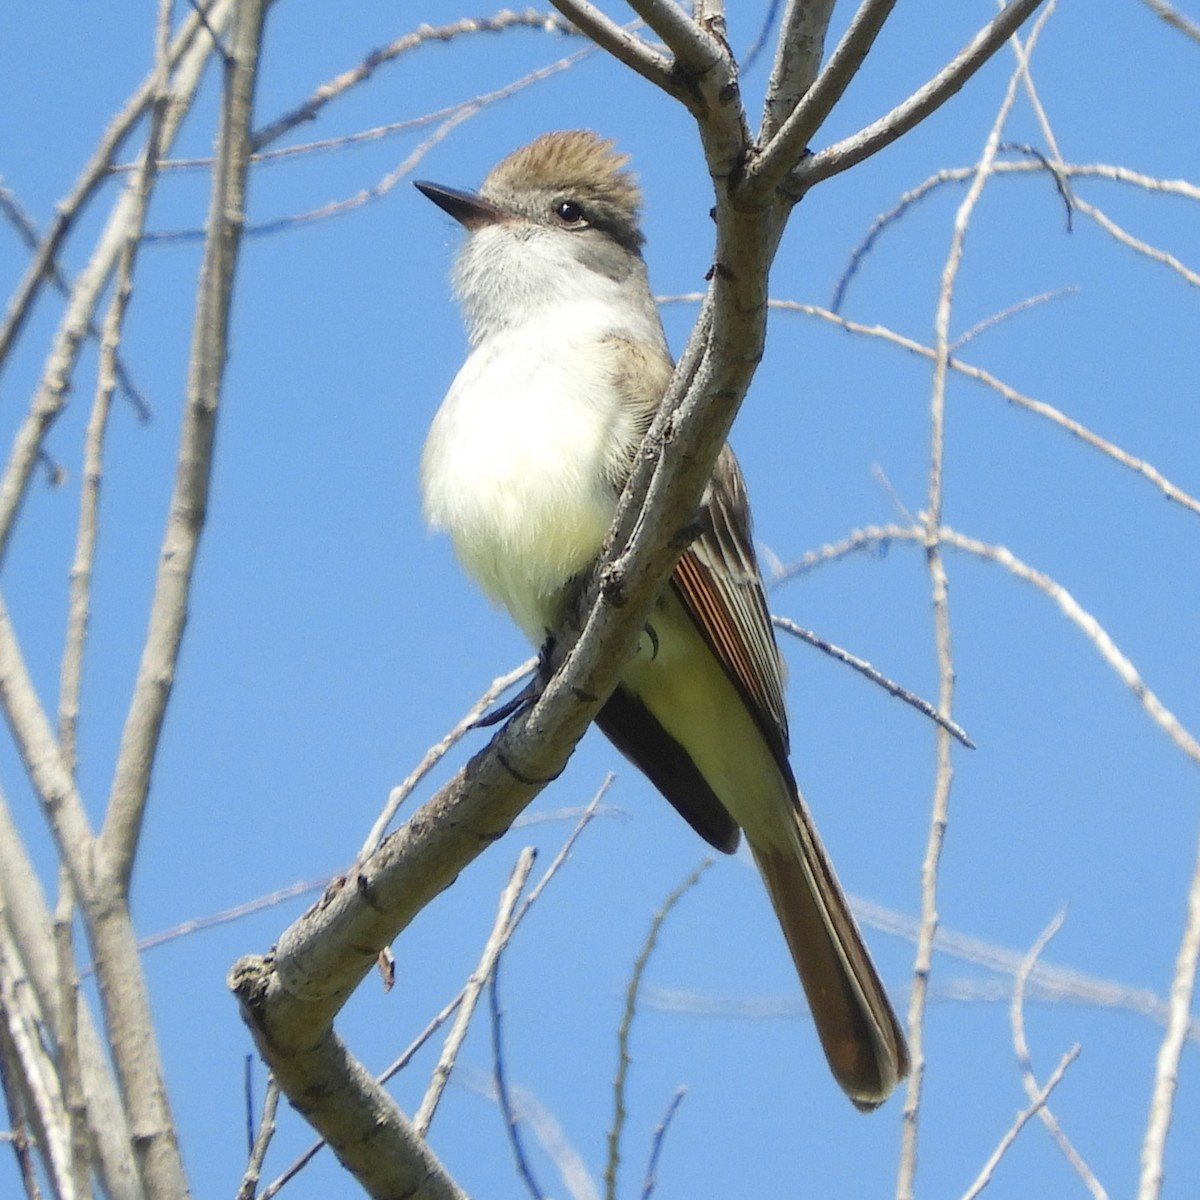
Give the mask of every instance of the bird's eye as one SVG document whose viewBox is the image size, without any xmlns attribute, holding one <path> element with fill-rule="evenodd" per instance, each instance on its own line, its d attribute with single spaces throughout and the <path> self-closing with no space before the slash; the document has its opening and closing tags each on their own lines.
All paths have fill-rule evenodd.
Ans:
<svg viewBox="0 0 1200 1200">
<path fill-rule="evenodd" d="M 563 200 L 555 207 L 555 215 L 564 225 L 578 225 L 584 223 L 585 217 L 583 209 L 577 202 L 570 200 Z"/>
</svg>

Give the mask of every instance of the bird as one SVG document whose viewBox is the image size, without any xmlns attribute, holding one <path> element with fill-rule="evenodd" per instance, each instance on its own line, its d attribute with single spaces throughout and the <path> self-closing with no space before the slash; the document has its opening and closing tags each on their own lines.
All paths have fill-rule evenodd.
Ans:
<svg viewBox="0 0 1200 1200">
<path fill-rule="evenodd" d="M 642 255 L 641 188 L 614 143 L 587 129 L 549 132 L 510 153 L 489 172 L 477 193 L 419 180 L 415 186 L 467 231 L 452 273 L 467 332 L 469 352 L 434 417 L 421 455 L 420 480 L 424 517 L 431 529 L 448 533 L 460 563 L 491 600 L 504 608 L 535 646 L 552 644 L 608 534 L 620 495 L 674 368 Z M 731 854 L 744 834 L 794 961 L 832 1076 L 860 1111 L 877 1108 L 910 1070 L 905 1038 L 791 769 L 783 670 L 753 544 L 748 497 L 739 464 L 725 444 L 705 490 L 690 542 L 653 607 L 638 642 L 595 723 L 707 843 Z"/>
</svg>

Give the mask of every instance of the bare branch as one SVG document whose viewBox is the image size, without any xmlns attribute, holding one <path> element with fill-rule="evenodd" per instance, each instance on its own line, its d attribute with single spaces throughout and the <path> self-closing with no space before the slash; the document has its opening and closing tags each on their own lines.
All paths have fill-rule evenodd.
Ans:
<svg viewBox="0 0 1200 1200">
<path fill-rule="evenodd" d="M 855 670 L 881 687 L 891 695 L 900 699 L 932 720 L 967 748 L 974 749 L 975 745 L 959 724 L 936 710 L 932 704 L 890 679 L 865 660 L 822 638 L 787 618 L 773 615 L 772 622 L 776 627 L 804 641 Z"/>
<path fill-rule="evenodd" d="M 136 183 L 130 183 L 114 206 L 93 255 L 77 279 L 56 335 L 36 394 L 28 414 L 17 432 L 0 484 L 0 560 L 4 556 L 21 503 L 40 454 L 43 436 L 66 405 L 72 373 L 101 295 L 125 242 L 125 232 L 135 207 Z M 163 121 L 162 138 L 163 153 L 169 148 L 192 101 L 212 49 L 207 37 L 192 39 L 180 56 L 173 82 L 171 104 Z M 228 20 L 233 7 L 232 0 L 217 0 L 207 14 L 211 23 L 218 27 Z"/>
<path fill-rule="evenodd" d="M 21 205 L 14 192 L 0 183 L 0 210 L 9 220 L 28 249 L 35 254 L 39 251 L 40 240 L 37 224 Z M 149 403 L 138 387 L 125 363 L 118 358 L 115 367 L 118 386 L 130 403 L 138 419 L 142 421 L 148 420 L 152 412 Z M 60 295 L 67 297 L 71 295 L 72 287 L 57 262 L 51 262 L 49 269 L 49 280 Z M 87 338 L 98 342 L 102 331 L 90 320 L 87 327 Z M 113 166 L 111 172 L 125 169 L 135 169 Z"/>
<path fill-rule="evenodd" d="M 493 1082 L 497 1100 L 504 1122 L 508 1141 L 513 1153 L 518 1174 L 533 1200 L 546 1200 L 546 1194 L 537 1181 L 533 1173 L 520 1131 L 518 1116 L 513 1104 L 508 1087 L 502 1031 L 502 1008 L 500 1004 L 498 986 L 499 973 L 498 964 L 491 974 L 489 990 L 489 1000 L 493 1053 Z"/>
<path fill-rule="evenodd" d="M 102 873 L 126 893 L 143 818 L 152 765 L 170 693 L 187 613 L 192 574 L 206 512 L 214 435 L 226 360 L 230 304 L 244 214 L 249 135 L 264 4 L 261 0 L 243 0 L 237 9 L 232 63 L 228 66 L 210 207 L 208 239 L 201 273 L 176 478 L 158 566 L 148 631 L 122 736 L 104 826 L 97 844 Z"/>
<path fill-rule="evenodd" d="M 551 0 L 557 10 L 570 22 L 616 59 L 667 93 L 687 104 L 686 94 L 674 77 L 671 61 L 630 31 L 619 26 L 588 0 Z"/>
<path fill-rule="evenodd" d="M 1157 1056 L 1154 1085 L 1143 1143 L 1137 1200 L 1157 1200 L 1162 1189 L 1166 1140 L 1173 1114 L 1180 1064 L 1190 1025 L 1190 1014 L 1200 956 L 1200 849 L 1188 890 L 1185 924 L 1176 958 L 1171 988 L 1167 1027 Z"/>
<path fill-rule="evenodd" d="M 1194 22 L 1164 0 L 1142 0 L 1150 8 L 1166 23 L 1196 42 L 1200 42 L 1200 25 Z"/>
<path fill-rule="evenodd" d="M 676 1113 L 686 1094 L 687 1089 L 681 1085 L 675 1091 L 663 1117 L 655 1128 L 650 1155 L 648 1160 L 641 1193 L 641 1200 L 650 1200 L 657 1182 L 657 1172 L 658 1164 L 668 1131 Z"/>
<path fill-rule="evenodd" d="M 1192 270 L 1174 255 L 1132 235 L 1097 207 L 1081 197 L 1074 194 L 1071 198 L 1071 207 L 1090 217 L 1119 243 L 1175 271 L 1193 286 L 1200 286 L 1200 273 Z M 1023 74 L 1026 91 L 1052 155 L 1052 161 L 1046 165 L 1060 178 L 1066 176 L 1058 143 L 1029 71 L 1028 53 L 1018 40 L 1014 38 L 1014 51 Z"/>
<path fill-rule="evenodd" d="M 501 897 L 492 931 L 479 962 L 464 986 L 455 1021 L 444 1044 L 429 1085 L 412 1123 L 414 1132 L 422 1139 L 426 1136 L 465 1037 L 480 994 L 494 974 L 501 951 L 506 942 L 514 911 L 534 863 L 537 851 L 527 846 L 520 854 Z"/>
<path fill-rule="evenodd" d="M 80 1018 L 79 978 L 75 963 L 73 928 L 75 913 L 74 892 L 67 867 L 59 865 L 59 895 L 53 922 L 53 938 L 56 957 L 57 997 L 53 1023 L 57 1041 L 55 1056 L 69 1138 L 70 1167 L 72 1188 L 80 1200 L 91 1200 L 91 1135 L 84 1089 L 79 1037 Z"/>
<path fill-rule="evenodd" d="M 1046 1102 L 1080 1052 L 1080 1047 L 1076 1045 L 1064 1055 L 1045 1085 L 1031 1104 L 1017 1115 L 1012 1125 L 1002 1138 L 975 1180 L 963 1195 L 962 1200 L 975 1200 L 991 1180 L 997 1166 L 1024 1127 Z"/>
<path fill-rule="evenodd" d="M 773 141 L 779 129 L 811 86 L 819 71 L 827 32 L 834 5 L 832 0 L 789 0 L 777 42 L 775 59 L 768 84 L 759 134 L 759 143 L 764 146 Z"/>
<path fill-rule="evenodd" d="M 1047 574 L 1025 563 L 1004 546 L 993 545 L 960 533 L 944 524 L 939 531 L 939 541 L 1004 567 L 1012 574 L 1036 587 L 1056 603 L 1060 609 L 1086 636 L 1104 660 L 1130 690 L 1153 722 L 1193 761 L 1200 765 L 1200 743 L 1147 685 L 1133 664 L 1118 647 L 1098 620 L 1080 605 L 1068 591 Z M 837 545 L 826 546 L 784 574 L 802 573 L 814 566 L 869 547 L 889 544 L 894 541 L 921 542 L 925 537 L 921 526 L 865 526 Z"/>
<path fill-rule="evenodd" d="M 55 737 L 47 715 L 38 698 L 14 633 L 5 603 L 0 596 L 0 699 L 15 742 L 54 837 L 60 861 L 70 869 L 75 886 L 80 895 L 88 894 L 91 882 L 88 852 L 92 843 L 92 831 L 81 799 Z"/>
<path fill-rule="evenodd" d="M 952 708 L 956 675 L 952 649 L 949 607 L 949 580 L 941 550 L 946 389 L 950 355 L 950 328 L 956 282 L 963 255 L 966 232 L 996 156 L 1002 130 L 1013 103 L 1020 74 L 1020 69 L 1012 75 L 981 153 L 976 175 L 956 213 L 951 244 L 943 270 L 934 323 L 935 334 L 931 405 L 930 464 L 927 509 L 922 518 L 924 551 L 930 578 L 935 643 L 939 673 L 939 711 L 949 717 Z M 913 1196 L 917 1161 L 918 1120 L 925 1072 L 924 1025 L 934 944 L 939 918 L 937 903 L 940 860 L 949 819 L 949 804 L 953 775 L 950 738 L 942 731 L 936 739 L 936 773 L 928 836 L 921 874 L 921 934 L 917 944 L 908 1020 L 908 1029 L 913 1067 L 906 1092 L 897 1196 L 909 1200 Z M 1038 25 L 1029 39 L 1032 44 L 1037 35 Z"/>
<path fill-rule="evenodd" d="M 985 370 L 953 356 L 948 361 L 949 368 L 992 389 L 1009 402 L 1048 420 L 1126 468 L 1135 472 L 1156 486 L 1166 498 L 1200 515 L 1200 501 L 1164 476 L 1157 468 L 1097 434 L 1052 405 L 1023 394 Z M 882 339 L 923 358 L 935 360 L 935 349 L 880 325 L 869 326 L 843 317 L 832 310 L 788 300 L 770 300 L 770 307 L 815 317 L 837 325 L 851 333 Z M 699 294 L 659 298 L 664 302 L 685 301 L 703 299 Z"/>
<path fill-rule="evenodd" d="M 864 160 L 889 145 L 918 124 L 953 96 L 997 51 L 1038 6 L 1041 0 L 1014 0 L 991 22 L 938 74 L 885 116 L 858 132 L 800 161 L 791 171 L 790 186 L 800 194 L 821 180 L 835 175 Z M 770 176 L 759 179 L 754 171 L 747 185 L 760 192 L 778 183 L 791 166 L 782 157 Z"/>
<path fill-rule="evenodd" d="M 1031 1101 L 1036 1101 L 1039 1087 L 1033 1068 L 1025 1031 L 1024 1006 L 1028 982 L 1042 954 L 1064 922 L 1066 912 L 1059 912 L 1039 936 L 1021 962 L 1015 976 L 1010 1005 L 1010 1024 L 1012 1029 L 1014 1048 L 1025 1091 Z M 1076 1172 L 1095 1200 L 1108 1200 L 1108 1194 L 1068 1138 L 1047 1104 L 1043 1104 L 1038 1113 L 1039 1118 L 1067 1160 Z"/>
<path fill-rule="evenodd" d="M 538 660 L 534 656 L 506 674 L 493 680 L 481 696 L 446 735 L 427 750 L 421 761 L 398 786 L 392 789 L 384 808 L 372 827 L 358 855 L 360 862 L 377 849 L 397 811 L 419 783 L 460 739 L 475 727 L 480 719 L 504 692 L 533 670 Z"/>
<path fill-rule="evenodd" d="M 252 135 L 252 145 L 256 153 L 299 125 L 315 120 L 325 106 L 371 78 L 378 69 L 407 53 L 431 42 L 450 42 L 456 38 L 475 33 L 498 33 L 518 26 L 563 34 L 575 32 L 570 25 L 550 14 L 530 8 L 519 13 L 505 8 L 490 17 L 468 17 L 445 25 L 433 26 L 425 23 L 383 47 L 372 50 L 359 64 L 317 87 L 299 106 L 276 118 Z"/>
<path fill-rule="evenodd" d="M 236 1196 L 236 1200 L 255 1200 L 262 1169 L 266 1154 L 276 1129 L 276 1114 L 280 1092 L 273 1078 L 268 1080 L 262 1113 L 248 1163 Z"/>
<path fill-rule="evenodd" d="M 97 387 L 85 437 L 83 473 L 75 552 L 70 574 L 67 627 L 61 664 L 58 726 L 63 755 L 69 770 L 76 770 L 76 733 L 83 668 L 84 648 L 89 614 L 92 567 L 96 543 L 103 443 L 113 394 L 117 381 L 117 360 L 123 325 L 133 289 L 133 273 L 156 173 L 166 112 L 169 65 L 170 0 L 161 0 L 156 39 L 156 65 L 150 124 L 139 168 L 130 186 L 130 212 L 119 256 L 114 291 L 103 325 Z"/>
<path fill-rule="evenodd" d="M 32 1140 L 26 1126 L 27 1120 L 26 1103 L 20 1080 L 21 1071 L 19 1058 L 5 1022 L 0 1022 L 0 1086 L 13 1130 L 2 1137 L 13 1148 L 22 1182 L 28 1200 L 40 1200 L 41 1195 L 36 1164 L 32 1150 Z"/>
<path fill-rule="evenodd" d="M 376 183 L 344 199 L 330 201 L 310 210 L 245 226 L 243 237 L 270 236 L 344 214 L 384 197 L 420 164 L 432 148 L 441 142 L 457 127 L 489 106 L 562 71 L 570 69 L 596 52 L 596 48 L 590 45 L 543 67 L 538 68 L 502 87 L 409 122 L 402 122 L 396 127 L 408 127 L 439 121 L 437 127 L 403 158 L 401 162 Z M 192 241 L 204 236 L 202 230 L 185 229 L 154 232 L 146 240 L 157 242 Z M 350 134 L 348 139 L 332 139 L 330 144 L 339 144 L 359 136 Z M 369 131 L 365 136 L 383 136 L 379 131 Z M 303 147 L 295 147 L 283 153 L 299 152 Z"/>
<path fill-rule="evenodd" d="M 892 209 L 876 217 L 864 237 L 852 252 L 846 268 L 836 284 L 830 308 L 836 312 L 841 310 L 850 283 L 883 232 L 902 218 L 914 205 L 945 184 L 965 182 L 974 176 L 974 166 L 942 169 L 903 194 Z M 1117 165 L 1100 163 L 1079 164 L 1056 161 L 1052 164 L 1052 172 L 1065 179 L 1095 178 L 1124 183 L 1155 193 L 1174 195 L 1193 200 L 1200 200 L 1200 187 L 1185 179 L 1171 180 L 1158 178 Z M 1021 160 L 994 163 L 994 175 L 1024 175 L 1048 170 L 1046 162 Z M 1181 274 L 1186 281 L 1195 285 L 1200 279 L 1200 275 L 1171 255 L 1161 254 L 1156 258 Z M 1079 209 L 1079 196 L 1073 192 L 1072 203 Z M 1087 215 L 1093 215 L 1095 210 L 1089 204 L 1084 210 Z"/>
<path fill-rule="evenodd" d="M 674 54 L 676 71 L 681 70 L 689 76 L 702 76 L 719 64 L 727 56 L 727 50 L 712 32 L 690 17 L 675 0 L 627 0 L 631 9 L 658 35 Z M 720 23 L 723 37 L 723 17 L 710 15 L 708 19 Z"/>
<path fill-rule="evenodd" d="M 114 157 L 124 140 L 156 96 L 157 66 L 110 123 L 91 159 L 85 166 L 69 195 L 57 206 L 55 219 L 45 234 L 10 303 L 0 330 L 0 368 L 6 362 L 8 355 L 28 316 L 42 284 L 52 276 L 54 260 L 74 221 L 105 178 Z M 172 68 L 192 49 L 201 26 L 201 13 L 191 13 L 170 49 L 170 61 Z M 222 21 L 229 10 L 229 0 L 214 0 L 209 11 L 216 22 Z M 201 53 L 206 57 L 209 50 L 205 46 Z"/>
<path fill-rule="evenodd" d="M 843 37 L 816 79 L 786 116 L 781 128 L 764 146 L 762 155 L 753 166 L 754 174 L 776 186 L 801 157 L 812 139 L 861 67 L 876 37 L 895 6 L 896 0 L 862 0 Z"/>
<path fill-rule="evenodd" d="M 34 1140 L 54 1196 L 69 1195 L 73 1193 L 73 1172 L 71 1168 L 71 1138 L 58 1073 L 40 1032 L 47 1022 L 40 1008 L 35 991 L 27 983 L 16 948 L 0 912 L 0 1064 L 5 1080 L 6 1098 L 15 1123 L 23 1116 L 33 1127 Z"/>
<path fill-rule="evenodd" d="M 620 1159 L 620 1142 L 626 1116 L 625 1101 L 625 1085 L 631 1060 L 629 1046 L 633 1022 L 636 1015 L 642 978 L 646 967 L 657 945 L 658 937 L 666 917 L 711 865 L 712 859 L 705 859 L 668 896 L 653 918 L 644 943 L 634 963 L 626 991 L 626 997 L 622 1017 L 618 1030 L 618 1063 L 613 1085 L 614 1109 L 612 1122 L 607 1135 L 608 1150 L 604 1175 L 607 1200 L 617 1200 L 617 1175 Z"/>
<path fill-rule="evenodd" d="M 56 1008 L 61 999 L 60 972 L 52 920 L 34 868 L 26 853 L 4 797 L 0 794 L 0 904 L 45 1018 L 50 1035 L 58 1041 L 62 1022 Z M 134 1159 L 124 1111 L 108 1066 L 107 1058 L 86 1005 L 80 1002 L 76 988 L 71 990 L 78 1007 L 75 1020 L 83 1098 L 88 1110 L 88 1125 L 93 1138 L 93 1166 L 107 1194 L 115 1200 L 142 1200 L 143 1194 Z"/>
</svg>

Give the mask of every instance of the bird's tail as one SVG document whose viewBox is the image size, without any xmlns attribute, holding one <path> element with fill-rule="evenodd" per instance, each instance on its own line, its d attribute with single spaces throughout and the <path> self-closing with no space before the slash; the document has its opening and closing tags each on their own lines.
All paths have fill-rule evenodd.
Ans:
<svg viewBox="0 0 1200 1200">
<path fill-rule="evenodd" d="M 910 1063 L 905 1038 L 802 798 L 796 795 L 795 838 L 782 845 L 750 845 L 806 992 L 810 1009 L 832 1073 L 857 1108 L 866 1112 L 879 1106 L 909 1071 Z"/>
</svg>

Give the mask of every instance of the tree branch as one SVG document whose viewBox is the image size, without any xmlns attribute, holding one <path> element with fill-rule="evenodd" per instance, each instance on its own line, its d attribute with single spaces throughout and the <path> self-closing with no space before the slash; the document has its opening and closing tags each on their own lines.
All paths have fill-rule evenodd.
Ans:
<svg viewBox="0 0 1200 1200">
<path fill-rule="evenodd" d="M 51 917 L 32 862 L 28 858 L 4 797 L 0 794 L 0 904 L 42 1010 L 48 1017 L 48 1032 L 58 1041 L 58 1022 L 54 1015 L 60 987 Z M 93 1140 L 93 1166 L 107 1195 L 114 1200 L 142 1200 L 143 1194 L 131 1150 L 131 1141 L 125 1115 L 97 1032 L 87 1007 L 75 992 L 78 1056 L 89 1127 Z"/>
<path fill-rule="evenodd" d="M 241 232 L 245 219 L 246 180 L 251 149 L 250 126 L 264 8 L 262 0 L 240 0 L 235 18 L 233 58 L 228 63 L 203 265 L 201 271 L 177 472 L 160 556 L 148 631 L 120 744 L 107 813 L 98 846 L 98 861 L 104 875 L 125 895 L 143 819 L 152 766 L 171 689 L 186 618 L 193 570 L 206 512 L 216 421 L 226 362 L 230 306 Z"/>
<path fill-rule="evenodd" d="M 825 39 L 835 0 L 789 0 L 780 29 L 775 58 L 766 93 L 759 137 L 759 145 L 766 146 L 774 139 L 779 129 L 808 90 L 817 76 L 824 50 Z"/>
<path fill-rule="evenodd" d="M 29 412 L 15 437 L 0 484 L 0 561 L 3 557 L 30 479 L 38 461 L 43 438 L 67 402 L 72 372 L 101 296 L 125 242 L 125 233 L 136 205 L 136 181 L 131 181 L 113 208 L 89 262 L 76 280 Z M 170 104 L 163 121 L 162 148 L 166 154 L 194 97 L 212 50 L 210 38 L 194 38 L 180 57 L 173 83 Z M 234 0 L 216 0 L 208 16 L 218 30 L 229 18 Z"/>
<path fill-rule="evenodd" d="M 670 60 L 647 44 L 635 34 L 623 28 L 587 0 L 550 0 L 556 9 L 570 22 L 616 59 L 673 97 L 687 103 L 686 95 L 673 75 L 673 66 Z"/>
<path fill-rule="evenodd" d="M 816 79 L 790 111 L 777 134 L 764 143 L 763 154 L 755 165 L 755 174 L 778 183 L 803 154 L 810 141 L 841 97 L 860 68 L 876 37 L 898 0 L 863 0 L 841 40 Z"/>
<path fill-rule="evenodd" d="M 1200 847 L 1188 891 L 1184 927 L 1176 957 L 1171 987 L 1167 1027 L 1158 1053 L 1149 1113 L 1141 1150 L 1141 1167 L 1137 1200 L 1157 1200 L 1162 1189 L 1166 1140 L 1173 1114 L 1181 1060 L 1190 1024 L 1190 1014 L 1200 956 Z"/>
<path fill-rule="evenodd" d="M 705 74 L 727 56 L 728 50 L 710 32 L 699 25 L 673 0 L 628 0 L 629 6 L 658 35 L 674 54 L 676 70 L 681 69 L 693 76 Z"/>
<path fill-rule="evenodd" d="M 1 369 L 32 308 L 43 283 L 53 276 L 52 265 L 67 234 L 87 202 L 107 177 L 114 157 L 133 127 L 155 98 L 157 67 L 145 80 L 106 129 L 99 145 L 66 198 L 57 205 L 55 218 L 43 236 L 34 256 L 9 304 L 0 333 L 0 367 Z M 202 26 L 202 14 L 193 11 L 188 17 L 170 49 L 170 63 L 173 68 L 192 47 Z M 215 21 L 220 21 L 216 11 L 228 7 L 229 0 L 214 0 L 211 9 Z"/>
<path fill-rule="evenodd" d="M 1015 0 L 981 30 L 955 58 L 926 84 L 882 118 L 856 133 L 799 162 L 791 171 L 787 186 L 800 195 L 818 182 L 846 170 L 888 146 L 943 105 L 986 63 L 1043 0 Z M 755 192 L 782 183 L 788 168 L 782 157 L 767 176 L 755 169 L 747 181 L 747 189 Z"/>
</svg>

